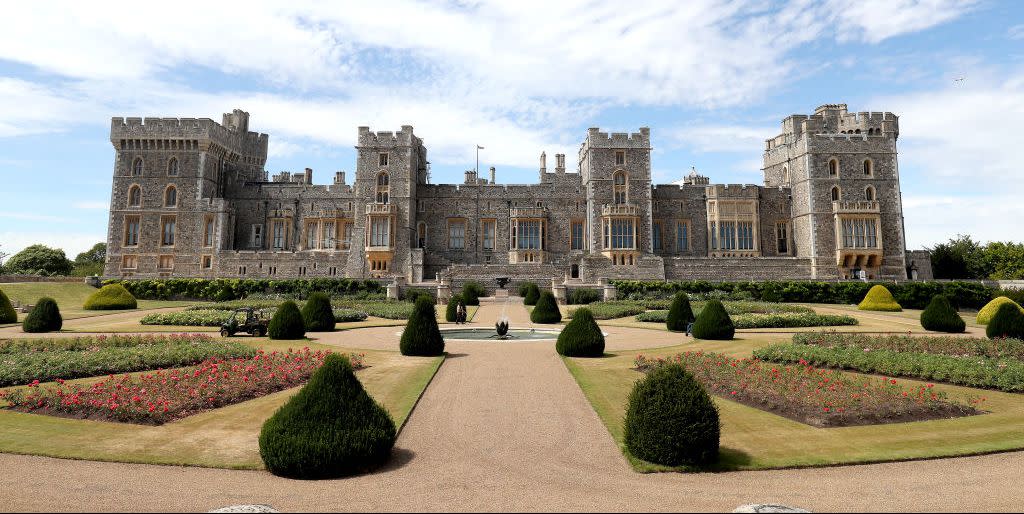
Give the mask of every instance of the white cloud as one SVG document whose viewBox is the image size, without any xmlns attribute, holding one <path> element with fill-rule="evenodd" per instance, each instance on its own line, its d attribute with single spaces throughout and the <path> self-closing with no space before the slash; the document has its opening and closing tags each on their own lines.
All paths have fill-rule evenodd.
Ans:
<svg viewBox="0 0 1024 514">
<path fill-rule="evenodd" d="M 764 151 L 765 140 L 777 135 L 780 129 L 776 126 L 764 126 L 760 127 L 740 125 L 698 125 L 678 127 L 668 131 L 667 137 L 671 143 L 688 147 L 698 152 L 719 152 L 753 154 L 759 154 Z"/>
<path fill-rule="evenodd" d="M 110 203 L 105 201 L 81 201 L 79 202 L 75 202 L 71 205 L 76 209 L 93 210 L 106 210 L 110 208 Z"/>
<path fill-rule="evenodd" d="M 969 234 L 977 241 L 1021 241 L 1020 219 L 1024 219 L 1024 206 L 1015 195 L 994 192 L 990 194 L 966 196 L 904 194 L 904 212 L 907 228 L 908 248 L 912 249 L 932 246 L 946 241 L 960 233 Z"/>
<path fill-rule="evenodd" d="M 828 7 L 833 13 L 832 21 L 836 26 L 840 40 L 861 40 L 871 43 L 876 43 L 902 34 L 920 31 L 951 21 L 970 11 L 979 1 L 973 0 L 830 0 Z"/>
<path fill-rule="evenodd" d="M 38 214 L 31 212 L 22 212 L 0 211 L 0 218 L 4 218 L 22 221 L 39 221 L 65 223 L 71 222 L 74 220 L 64 217 L 50 215 Z"/>
<path fill-rule="evenodd" d="M 1007 32 L 1007 36 L 1011 39 L 1017 40 L 1020 39 L 1024 39 L 1024 24 L 1021 24 L 1010 27 Z"/>
</svg>

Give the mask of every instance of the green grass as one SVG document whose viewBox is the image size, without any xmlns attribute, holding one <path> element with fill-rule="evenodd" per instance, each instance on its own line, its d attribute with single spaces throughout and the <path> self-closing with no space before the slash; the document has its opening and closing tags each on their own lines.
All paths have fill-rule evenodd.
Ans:
<svg viewBox="0 0 1024 514">
<path fill-rule="evenodd" d="M 196 466 L 239 469 L 263 469 L 258 448 L 258 435 L 262 425 L 298 388 L 293 388 L 249 401 L 202 413 L 160 426 L 148 426 L 70 419 L 0 410 L 0 452 L 88 460 Z M 404 424 L 421 394 L 443 361 L 443 357 L 420 358 L 403 356 L 396 352 L 359 350 L 365 357 L 366 368 L 356 373 L 369 393 L 389 411 L 399 427 Z M 305 343 L 298 341 L 273 342 L 258 338 L 252 344 L 268 349 L 283 349 Z M 342 349 L 310 343 L 311 348 L 346 352 Z"/>
<path fill-rule="evenodd" d="M 945 385 L 935 386 L 948 393 L 951 399 L 963 401 L 985 397 L 981 407 L 986 413 L 982 415 L 946 420 L 839 428 L 816 428 L 760 410 L 716 397 L 722 425 L 722 460 L 713 470 L 750 470 L 879 462 L 968 455 L 1022 449 L 1024 444 L 1024 398 L 1020 395 Z M 642 461 L 629 455 L 623 446 L 622 422 L 629 393 L 641 373 L 631 369 L 637 352 L 652 356 L 668 356 L 683 351 L 699 349 L 723 353 L 738 357 L 749 357 L 753 349 L 772 341 L 766 334 L 747 338 L 741 337 L 732 341 L 696 341 L 678 346 L 641 352 L 633 351 L 607 355 L 599 359 L 564 358 L 564 362 L 595 410 L 634 468 L 642 472 L 686 470 L 683 468 L 669 468 Z M 908 385 L 925 383 L 904 379 L 900 382 Z"/>
<path fill-rule="evenodd" d="M 53 283 L 47 282 L 26 282 L 24 283 L 6 283 L 0 284 L 0 288 L 5 292 L 12 302 L 17 301 L 24 305 L 33 305 L 41 298 L 47 296 L 55 299 L 61 312 L 62 317 L 66 320 L 79 318 L 92 317 L 124 312 L 132 312 L 132 310 L 108 310 L 104 311 L 86 310 L 82 307 L 86 299 L 98 289 L 82 283 L 64 282 Z M 192 305 L 197 302 L 182 301 L 138 300 L 138 310 Z M 19 313 L 19 319 L 23 319 L 24 314 Z"/>
</svg>

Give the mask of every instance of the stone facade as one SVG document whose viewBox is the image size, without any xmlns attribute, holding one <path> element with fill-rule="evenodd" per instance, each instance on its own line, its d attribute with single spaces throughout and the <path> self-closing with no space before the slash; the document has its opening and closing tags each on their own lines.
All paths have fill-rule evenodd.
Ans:
<svg viewBox="0 0 1024 514">
<path fill-rule="evenodd" d="M 613 278 L 734 280 L 854 278 L 862 269 L 872 279 L 906 279 L 910 264 L 905 248 L 896 149 L 898 118 L 890 113 L 848 113 L 843 104 L 820 106 L 813 115 L 792 115 L 782 122 L 782 134 L 766 141 L 763 186 L 713 184 L 695 171 L 675 185 L 652 185 L 650 131 L 608 134 L 591 127 L 580 147 L 575 170 L 566 169 L 564 154 L 556 154 L 551 171 L 542 153 L 536 184 L 498 184 L 493 167 L 486 178 L 468 170 L 463 184 L 430 184 L 426 148 L 409 125 L 396 132 L 374 132 L 359 126 L 355 174 L 336 173 L 332 185 L 313 185 L 312 170 L 269 176 L 265 169 L 268 135 L 248 131 L 249 114 L 239 110 L 224 115 L 220 124 L 208 119 L 113 118 L 110 139 L 116 150 L 105 275 L 128 278 L 181 277 L 348 277 L 393 279 L 414 285 L 439 280 L 454 287 L 471 278 L 488 282 L 495 277 L 573 284 L 597 284 Z M 925 260 L 914 258 L 920 277 Z"/>
</svg>

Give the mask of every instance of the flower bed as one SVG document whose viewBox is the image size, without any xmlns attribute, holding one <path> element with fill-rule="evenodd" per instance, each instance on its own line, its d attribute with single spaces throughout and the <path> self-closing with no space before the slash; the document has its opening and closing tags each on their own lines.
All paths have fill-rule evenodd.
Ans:
<svg viewBox="0 0 1024 514">
<path fill-rule="evenodd" d="M 750 406 L 818 427 L 856 426 L 964 416 L 976 413 L 975 408 L 949 401 L 945 394 L 930 386 L 904 388 L 896 380 L 848 376 L 839 371 L 818 369 L 803 363 L 796 365 L 769 364 L 757 359 L 735 359 L 721 354 L 698 352 L 689 352 L 664 359 L 654 359 L 639 355 L 635 361 L 636 369 L 646 371 L 668 363 L 680 363 L 712 393 Z"/>
<path fill-rule="evenodd" d="M 606 302 L 595 302 L 586 306 L 597 320 L 605 320 L 633 316 L 644 312 L 647 308 L 635 302 L 625 301 L 610 301 Z M 576 309 L 571 309 L 565 317 L 571 319 L 573 314 Z"/>
<path fill-rule="evenodd" d="M 65 340 L 21 340 L 0 343 L 0 387 L 30 383 L 34 380 L 45 381 L 97 376 L 113 373 L 123 373 L 157 368 L 192 365 L 210 358 L 229 358 L 250 357 L 256 353 L 254 348 L 241 344 L 214 340 L 208 336 L 199 334 L 175 334 L 166 336 L 114 336 L 82 337 Z"/>
<path fill-rule="evenodd" d="M 152 313 L 145 316 L 140 319 L 140 324 L 145 325 L 197 326 L 221 326 L 230 315 L 229 311 L 217 309 L 203 309 L 201 310 L 187 310 L 175 312 Z M 272 314 L 272 311 L 261 311 L 260 315 L 267 319 Z M 239 321 L 243 321 L 244 315 L 238 314 Z"/>
<path fill-rule="evenodd" d="M 343 308 L 333 308 L 334 320 L 339 323 L 364 321 L 367 317 L 367 313 L 353 309 Z"/>
<path fill-rule="evenodd" d="M 39 386 L 37 381 L 26 388 L 0 392 L 0 397 L 8 402 L 7 408 L 20 411 L 76 418 L 158 425 L 204 411 L 237 403 L 300 385 L 321 365 L 328 352 L 305 349 L 294 351 L 265 353 L 261 350 L 250 358 L 230 359 L 209 359 L 196 366 L 109 377 L 95 382 L 83 384 L 68 384 L 61 381 L 55 386 Z M 362 368 L 362 354 L 350 355 L 354 368 Z"/>
<path fill-rule="evenodd" d="M 826 347 L 853 346 L 867 350 L 890 350 L 896 352 L 923 353 L 954 356 L 974 356 L 998 359 L 1009 358 L 1024 361 L 1024 341 L 1018 339 L 1002 338 L 995 339 L 951 336 L 931 336 L 917 337 L 906 335 L 891 335 L 881 336 L 864 334 L 827 332 L 796 333 L 793 337 L 793 343 Z"/>
<path fill-rule="evenodd" d="M 394 319 L 398 320 L 407 319 L 412 315 L 414 304 L 409 302 L 393 301 L 358 301 L 333 299 L 331 304 L 335 308 L 345 308 L 359 311 L 371 316 L 388 319 Z"/>
<path fill-rule="evenodd" d="M 732 319 L 736 329 L 769 328 L 787 328 L 858 325 L 857 319 L 846 315 L 836 315 L 795 312 L 789 313 L 776 313 L 766 314 L 750 313 L 733 315 Z M 635 319 L 640 322 L 665 323 L 668 313 L 665 309 L 656 311 L 648 311 L 637 315 Z"/>
</svg>

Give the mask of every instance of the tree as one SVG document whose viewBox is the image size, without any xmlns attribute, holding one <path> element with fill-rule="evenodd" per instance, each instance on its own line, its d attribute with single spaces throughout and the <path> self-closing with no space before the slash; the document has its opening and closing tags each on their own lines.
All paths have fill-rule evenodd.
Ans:
<svg viewBox="0 0 1024 514">
<path fill-rule="evenodd" d="M 965 331 L 966 325 L 964 321 L 957 312 L 947 297 L 942 295 L 936 295 L 925 310 L 920 314 L 920 322 L 925 330 L 953 333 L 961 333 Z"/>
<path fill-rule="evenodd" d="M 1024 279 L 1024 243 L 1005 242 L 991 242 L 983 248 L 985 270 L 989 272 L 985 278 L 990 278 L 996 280 L 1019 280 Z"/>
<path fill-rule="evenodd" d="M 33 309 L 23 321 L 22 327 L 24 332 L 31 333 L 37 333 L 59 331 L 62 326 L 62 317 L 59 311 L 58 305 L 54 299 L 47 297 L 39 299 Z"/>
<path fill-rule="evenodd" d="M 686 292 L 680 292 L 675 295 L 666 319 L 666 325 L 668 330 L 678 332 L 685 331 L 689 323 L 694 322 L 695 318 Z"/>
<path fill-rule="evenodd" d="M 270 339 L 289 340 L 302 339 L 305 335 L 305 323 L 302 315 L 297 305 L 294 301 L 288 300 L 278 307 L 269 324 L 268 331 Z"/>
<path fill-rule="evenodd" d="M 443 354 L 445 344 L 436 320 L 436 310 L 434 302 L 429 297 L 419 297 L 414 305 L 414 309 L 400 338 L 400 353 L 407 356 L 437 356 Z"/>
<path fill-rule="evenodd" d="M 310 294 L 301 312 L 306 331 L 313 332 L 329 332 L 335 330 L 336 322 L 329 295 L 319 292 Z"/>
<path fill-rule="evenodd" d="M 723 304 L 718 300 L 709 300 L 697 317 L 692 328 L 692 333 L 694 337 L 698 339 L 715 340 L 730 340 L 734 338 L 735 332 L 735 326 Z"/>
<path fill-rule="evenodd" d="M 556 344 L 556 350 L 560 355 L 572 357 L 600 357 L 604 355 L 605 343 L 604 335 L 589 309 L 585 308 L 579 308 L 574 312 L 571 320 L 559 335 Z"/>
<path fill-rule="evenodd" d="M 931 253 L 933 273 L 936 279 L 980 279 L 988 276 L 985 270 L 983 249 L 979 243 L 974 241 L 970 236 L 961 234 L 947 242 L 939 244 L 932 248 L 928 249 Z"/>
<path fill-rule="evenodd" d="M 101 242 L 96 244 L 88 250 L 77 255 L 74 262 L 74 275 L 79 276 L 101 275 L 106 261 L 107 247 L 106 243 Z"/>
<path fill-rule="evenodd" d="M 542 324 L 558 324 L 561 320 L 561 315 L 555 298 L 552 292 L 548 291 L 544 291 L 540 295 L 533 310 L 530 312 L 530 318 L 533 323 Z"/>
<path fill-rule="evenodd" d="M 27 247 L 7 260 L 6 269 L 8 273 L 31 274 L 60 275 L 69 275 L 74 265 L 66 256 L 63 250 L 48 247 L 41 244 L 37 244 Z"/>
</svg>

